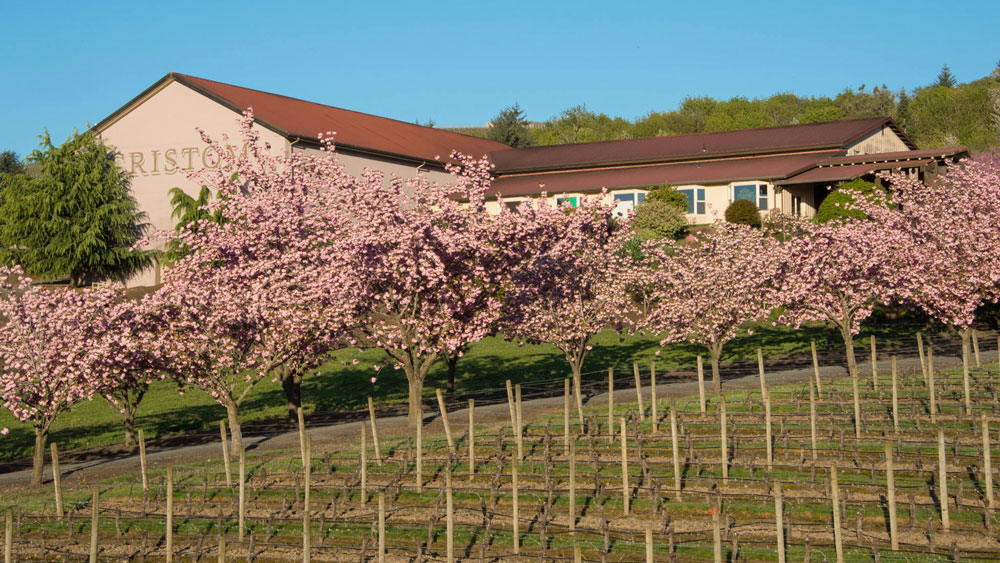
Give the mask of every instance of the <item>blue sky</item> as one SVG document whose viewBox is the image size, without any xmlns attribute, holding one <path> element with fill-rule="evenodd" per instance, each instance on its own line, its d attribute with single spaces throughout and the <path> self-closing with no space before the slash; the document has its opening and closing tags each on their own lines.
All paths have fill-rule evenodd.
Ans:
<svg viewBox="0 0 1000 563">
<path fill-rule="evenodd" d="M 862 84 L 912 88 L 931 82 L 943 64 L 948 64 L 961 82 L 987 75 L 1000 57 L 1000 12 L 992 1 L 929 2 L 543 2 L 370 2 L 185 2 L 11 2 L 4 6 L 0 44 L 0 150 L 11 148 L 24 155 L 37 146 L 36 136 L 46 127 L 57 140 L 106 116 L 171 70 L 408 121 L 433 121 L 439 126 L 483 124 L 505 106 L 518 101 L 531 120 L 544 120 L 573 105 L 586 104 L 590 109 L 632 119 L 653 110 L 673 110 L 685 96 L 758 97 L 788 91 L 804 95 L 830 95 Z"/>
</svg>

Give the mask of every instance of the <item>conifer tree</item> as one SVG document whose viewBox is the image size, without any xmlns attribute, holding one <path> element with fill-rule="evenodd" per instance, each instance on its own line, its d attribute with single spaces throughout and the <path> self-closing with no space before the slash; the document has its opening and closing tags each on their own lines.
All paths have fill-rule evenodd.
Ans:
<svg viewBox="0 0 1000 563">
<path fill-rule="evenodd" d="M 951 88 L 955 87 L 957 83 L 955 78 L 947 64 L 945 64 L 938 75 L 936 85 Z"/>
<path fill-rule="evenodd" d="M 519 104 L 515 104 L 503 109 L 491 122 L 487 134 L 488 138 L 508 145 L 514 148 L 529 146 L 533 143 L 527 128 L 526 120 Z"/>
<path fill-rule="evenodd" d="M 124 280 L 152 263 L 152 252 L 132 248 L 147 231 L 146 215 L 139 210 L 131 191 L 129 174 L 116 164 L 114 149 L 106 145 L 91 132 L 75 133 L 60 146 L 55 146 L 47 132 L 41 136 L 40 148 L 31 154 L 28 161 L 39 164 L 41 174 L 37 179 L 19 175 L 7 183 L 0 206 L 0 261 L 19 265 L 30 275 L 52 278 L 68 277 L 71 285 L 76 287 L 107 279 Z"/>
</svg>

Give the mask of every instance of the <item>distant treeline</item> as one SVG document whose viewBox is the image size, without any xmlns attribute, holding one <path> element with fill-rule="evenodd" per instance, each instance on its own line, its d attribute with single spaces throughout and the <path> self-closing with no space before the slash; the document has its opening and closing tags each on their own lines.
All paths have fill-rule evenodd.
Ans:
<svg viewBox="0 0 1000 563">
<path fill-rule="evenodd" d="M 570 108 L 541 124 L 527 122 L 518 106 L 512 106 L 500 112 L 488 127 L 460 129 L 463 133 L 496 139 L 516 146 L 560 144 L 764 127 L 889 115 L 922 147 L 964 145 L 975 151 L 1000 145 L 1000 62 L 988 76 L 966 83 L 958 83 L 946 66 L 932 84 L 909 91 L 892 90 L 885 86 L 849 88 L 834 97 L 804 97 L 791 93 L 777 94 L 765 99 L 748 99 L 741 96 L 722 101 L 709 97 L 686 98 L 675 111 L 653 111 L 634 121 L 591 111 L 582 105 Z M 518 128 L 517 134 L 511 134 L 510 127 Z"/>
</svg>

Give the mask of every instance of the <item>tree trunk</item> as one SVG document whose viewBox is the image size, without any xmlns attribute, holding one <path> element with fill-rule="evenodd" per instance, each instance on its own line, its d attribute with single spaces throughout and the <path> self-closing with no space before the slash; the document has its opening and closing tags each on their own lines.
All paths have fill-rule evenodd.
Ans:
<svg viewBox="0 0 1000 563">
<path fill-rule="evenodd" d="M 568 357 L 571 369 L 574 386 L 574 393 L 581 429 L 581 431 L 584 425 L 582 389 L 582 377 L 581 377 L 584 354 L 580 353 L 576 358 Z"/>
<path fill-rule="evenodd" d="M 411 426 L 415 426 L 422 423 L 421 417 L 422 409 L 422 398 L 423 380 L 418 376 L 414 374 L 407 374 L 407 378 L 409 383 L 409 408 L 408 421 Z"/>
<path fill-rule="evenodd" d="M 287 408 L 287 420 L 292 423 L 297 423 L 298 410 L 301 406 L 301 391 L 302 377 L 300 373 L 289 374 L 289 373 L 282 374 L 281 383 L 285 395 Z"/>
<path fill-rule="evenodd" d="M 32 480 L 31 482 L 32 486 L 38 486 L 42 484 L 42 474 L 44 466 L 44 457 L 47 444 L 48 428 L 44 428 L 35 426 L 35 445 L 33 457 Z"/>
<path fill-rule="evenodd" d="M 459 350 L 447 357 L 447 383 L 446 388 L 448 392 L 454 392 L 455 388 L 455 380 L 457 365 L 459 358 Z"/>
<path fill-rule="evenodd" d="M 857 365 L 854 348 L 853 340 L 854 336 L 849 328 L 841 328 L 842 336 L 844 340 L 849 374 L 852 378 L 856 378 L 858 376 Z"/>
<path fill-rule="evenodd" d="M 231 445 L 230 451 L 232 457 L 238 456 L 243 447 L 242 434 L 238 416 L 238 406 L 231 402 L 226 407 L 230 427 Z"/>
<path fill-rule="evenodd" d="M 123 423 L 125 438 L 125 443 L 126 447 L 132 447 L 135 443 L 135 409 L 126 408 L 119 410 L 119 413 Z"/>
<path fill-rule="evenodd" d="M 710 361 L 712 369 L 713 386 L 716 394 L 721 394 L 721 381 L 719 364 L 723 347 L 723 343 L 719 342 L 713 342 L 707 346 L 709 351 Z"/>
</svg>

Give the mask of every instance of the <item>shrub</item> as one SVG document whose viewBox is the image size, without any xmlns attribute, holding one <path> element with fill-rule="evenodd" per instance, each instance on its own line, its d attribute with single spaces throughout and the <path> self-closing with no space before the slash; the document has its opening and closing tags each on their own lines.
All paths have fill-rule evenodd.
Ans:
<svg viewBox="0 0 1000 563">
<path fill-rule="evenodd" d="M 739 199 L 731 203 L 727 208 L 724 215 L 726 221 L 730 223 L 741 224 L 759 228 L 761 225 L 761 219 L 760 212 L 756 204 L 748 200 Z"/>
<path fill-rule="evenodd" d="M 648 201 L 636 207 L 634 217 L 632 221 L 632 226 L 637 235 L 643 240 L 666 238 L 678 238 L 685 233 L 688 225 L 685 213 L 674 204 L 666 201 L 658 200 Z"/>
<path fill-rule="evenodd" d="M 688 205 L 687 197 L 668 184 L 661 185 L 649 188 L 646 198 L 646 202 L 665 202 L 679 209 L 683 213 L 687 213 Z"/>
<path fill-rule="evenodd" d="M 876 188 L 874 184 L 860 179 L 856 179 L 841 185 L 828 194 L 817 210 L 816 219 L 817 223 L 825 223 L 835 219 L 856 218 L 863 218 L 864 216 L 861 212 L 850 208 L 856 196 L 860 195 L 865 196 L 872 194 L 877 190 L 884 192 L 884 188 Z"/>
</svg>

